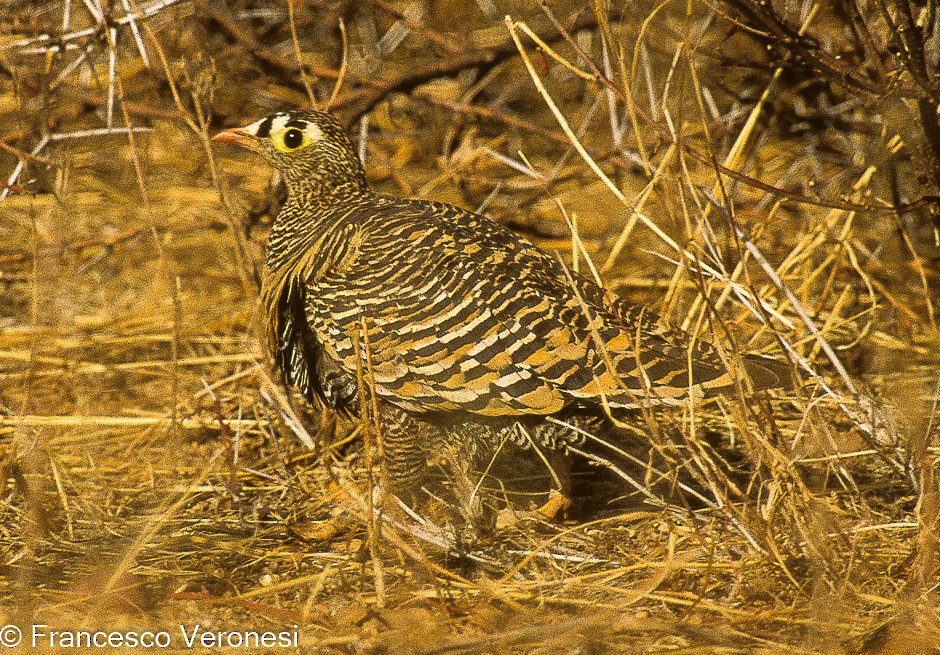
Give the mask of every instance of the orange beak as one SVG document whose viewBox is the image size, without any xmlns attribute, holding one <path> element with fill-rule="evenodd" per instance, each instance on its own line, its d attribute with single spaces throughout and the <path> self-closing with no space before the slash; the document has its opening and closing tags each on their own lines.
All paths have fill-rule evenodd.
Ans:
<svg viewBox="0 0 940 655">
<path fill-rule="evenodd" d="M 261 149 L 256 138 L 242 128 L 233 128 L 222 131 L 211 138 L 212 141 L 224 143 L 232 143 L 253 151 L 260 152 Z"/>
</svg>

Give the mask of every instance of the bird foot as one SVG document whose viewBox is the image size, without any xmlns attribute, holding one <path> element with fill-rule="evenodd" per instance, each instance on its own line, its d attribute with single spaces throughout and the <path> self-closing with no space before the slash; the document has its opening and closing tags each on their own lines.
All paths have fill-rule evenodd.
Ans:
<svg viewBox="0 0 940 655">
<path fill-rule="evenodd" d="M 326 484 L 327 497 L 336 503 L 329 512 L 329 518 L 304 524 L 292 525 L 289 530 L 306 541 L 321 543 L 330 542 L 343 538 L 361 526 L 361 522 L 351 510 L 357 503 L 355 496 L 363 503 L 362 490 L 353 486 L 345 487 L 332 480 Z M 378 506 L 386 500 L 387 496 L 382 485 L 378 482 L 371 491 L 373 506 Z"/>
<path fill-rule="evenodd" d="M 356 526 L 355 521 L 344 508 L 335 508 L 328 519 L 303 525 L 295 525 L 290 528 L 293 533 L 306 541 L 319 543 L 330 542 L 346 534 Z"/>
<path fill-rule="evenodd" d="M 521 511 L 508 506 L 497 513 L 495 525 L 495 529 L 500 530 L 508 528 L 518 528 L 525 519 L 540 521 L 548 520 L 554 522 L 563 519 L 571 505 L 571 497 L 553 488 L 549 493 L 549 498 L 543 505 L 534 510 L 528 511 Z"/>
<path fill-rule="evenodd" d="M 551 489 L 548 498 L 544 504 L 535 510 L 534 512 L 542 515 L 549 520 L 556 521 L 565 518 L 572 503 L 570 496 L 563 492 L 556 489 Z"/>
</svg>

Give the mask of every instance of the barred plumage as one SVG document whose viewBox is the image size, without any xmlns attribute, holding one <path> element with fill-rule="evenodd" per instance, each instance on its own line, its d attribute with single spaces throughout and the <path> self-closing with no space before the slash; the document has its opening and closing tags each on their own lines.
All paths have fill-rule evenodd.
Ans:
<svg viewBox="0 0 940 655">
<path fill-rule="evenodd" d="M 336 408 L 356 406 L 360 347 L 367 339 L 375 387 L 394 437 L 388 469 L 407 479 L 419 470 L 420 449 L 405 445 L 409 428 L 465 439 L 533 439 L 551 450 L 584 445 L 582 425 L 600 425 L 607 407 L 615 409 L 676 402 L 732 386 L 734 378 L 710 345 L 667 329 L 647 310 L 631 307 L 587 277 L 568 272 L 560 262 L 516 234 L 482 216 L 446 204 L 377 195 L 370 190 L 351 141 L 334 118 L 325 113 L 300 111 L 275 114 L 248 126 L 223 132 L 214 140 L 234 142 L 260 152 L 282 173 L 289 194 L 269 237 L 262 297 L 268 316 L 268 346 L 286 380 L 309 396 L 317 395 Z M 761 357 L 746 357 L 742 361 L 755 389 L 782 386 L 789 377 L 788 366 Z M 574 428 L 546 417 L 569 417 Z"/>
</svg>

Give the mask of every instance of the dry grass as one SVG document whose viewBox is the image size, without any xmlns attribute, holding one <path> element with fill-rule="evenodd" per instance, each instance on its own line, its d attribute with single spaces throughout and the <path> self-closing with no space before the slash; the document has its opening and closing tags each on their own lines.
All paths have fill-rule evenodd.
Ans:
<svg viewBox="0 0 940 655">
<path fill-rule="evenodd" d="M 0 170 L 5 180 L 0 218 L 0 622 L 79 628 L 172 630 L 174 649 L 183 650 L 177 623 L 217 629 L 298 630 L 301 651 L 330 653 L 745 653 L 924 653 L 938 650 L 938 370 L 936 192 L 938 142 L 920 102 L 933 99 L 929 77 L 918 78 L 915 41 L 893 59 L 890 20 L 904 21 L 901 1 L 870 14 L 864 48 L 846 45 L 844 16 L 825 7 L 777 8 L 791 30 L 813 39 L 785 41 L 756 3 L 648 5 L 594 12 L 563 1 L 549 10 L 524 2 L 295 4 L 168 0 L 114 2 L 105 28 L 97 1 L 6 4 L 0 46 Z M 387 192 L 436 198 L 484 210 L 564 255 L 574 269 L 597 273 L 622 295 L 735 353 L 760 352 L 791 360 L 804 382 L 797 390 L 753 397 L 743 392 L 699 405 L 639 413 L 624 429 L 625 439 L 649 445 L 703 495 L 695 512 L 652 507 L 624 483 L 589 466 L 579 468 L 580 501 L 567 524 L 527 521 L 454 545 L 452 531 L 369 513 L 367 469 L 356 426 L 322 420 L 273 383 L 259 344 L 256 285 L 275 195 L 260 162 L 208 146 L 211 132 L 290 106 L 309 106 L 311 99 L 353 124 L 374 185 Z M 935 38 L 920 44 L 929 74 Z"/>
</svg>

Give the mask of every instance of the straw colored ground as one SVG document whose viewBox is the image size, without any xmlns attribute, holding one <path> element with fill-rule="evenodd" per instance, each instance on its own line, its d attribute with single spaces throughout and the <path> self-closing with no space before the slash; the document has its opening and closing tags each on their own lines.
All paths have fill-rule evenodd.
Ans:
<svg viewBox="0 0 940 655">
<path fill-rule="evenodd" d="M 937 184 L 935 14 L 900 1 L 839 11 L 809 3 L 630 3 L 627 7 L 521 1 L 313 3 L 167 0 L 108 3 L 62 1 L 4 5 L 0 54 L 0 355 L 0 622 L 25 631 L 24 652 L 59 652 L 64 642 L 28 644 L 35 623 L 53 630 L 168 631 L 172 651 L 209 651 L 210 642 L 189 650 L 179 629 L 287 631 L 290 643 L 268 652 L 357 653 L 930 653 L 940 646 L 936 403 L 939 397 Z M 436 528 L 369 519 L 360 426 L 316 412 L 281 387 L 260 346 L 257 289 L 265 237 L 279 201 L 270 171 L 257 159 L 207 142 L 212 133 L 280 109 L 313 104 L 333 110 L 352 128 L 374 185 L 385 192 L 438 199 L 482 210 L 585 270 L 589 259 L 610 288 L 732 352 L 759 352 L 792 362 L 801 387 L 752 396 L 740 392 L 699 405 L 640 413 L 623 432 L 642 461 L 651 447 L 703 496 L 695 512 L 653 507 L 616 478 L 583 463 L 577 470 L 578 499 L 568 522 L 521 521 L 458 544 L 442 518 Z M 541 498 L 516 495 L 512 505 L 523 511 Z M 487 503 L 500 500 L 488 482 Z"/>
</svg>

